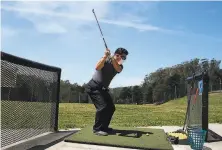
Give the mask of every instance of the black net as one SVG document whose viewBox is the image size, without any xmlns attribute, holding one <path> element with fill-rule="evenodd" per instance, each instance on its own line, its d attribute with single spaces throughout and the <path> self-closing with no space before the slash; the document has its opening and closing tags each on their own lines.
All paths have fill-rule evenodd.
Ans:
<svg viewBox="0 0 222 150">
<path fill-rule="evenodd" d="M 209 78 L 208 74 L 205 70 L 204 72 L 194 75 L 193 76 L 188 78 L 187 81 L 187 95 L 188 101 L 187 106 L 187 114 L 186 112 L 187 117 L 186 122 L 186 126 L 190 127 L 194 127 L 201 128 L 205 130 L 208 130 L 208 96 Z"/>
<path fill-rule="evenodd" d="M 187 126 L 192 127 L 202 127 L 202 109 L 202 86 L 203 80 L 195 80 L 194 82 L 190 82 L 187 87 L 188 95 L 188 103 L 189 107 L 188 108 L 188 119 Z"/>
<path fill-rule="evenodd" d="M 58 104 L 59 102 L 58 97 L 59 93 L 60 79 L 61 69 L 34 62 L 1 52 L 1 148 L 29 138 L 48 132 L 52 132 L 57 130 L 58 124 Z"/>
<path fill-rule="evenodd" d="M 187 126 L 187 129 L 192 129 L 197 128 L 201 129 L 201 128 L 206 131 L 206 134 L 205 141 L 210 142 L 222 141 L 222 137 L 213 131 L 208 128 L 208 123 L 209 109 L 208 111 L 209 105 L 209 81 L 210 79 L 208 75 L 207 71 L 205 71 L 201 73 L 192 77 L 188 77 L 187 92 L 188 102 L 187 113 L 187 117 L 185 126 Z"/>
</svg>

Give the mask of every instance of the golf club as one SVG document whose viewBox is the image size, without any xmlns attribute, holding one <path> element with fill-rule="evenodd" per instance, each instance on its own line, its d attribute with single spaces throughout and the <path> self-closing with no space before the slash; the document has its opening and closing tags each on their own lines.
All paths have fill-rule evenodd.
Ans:
<svg viewBox="0 0 222 150">
<path fill-rule="evenodd" d="M 101 29 L 97 18 L 95 12 L 93 8 L 92 11 L 94 15 L 97 22 L 97 24 L 100 30 L 100 32 L 102 36 L 104 43 L 104 44 L 107 50 L 108 48 L 108 47 L 105 40 Z M 110 56 L 109 55 L 109 57 L 110 57 Z"/>
</svg>

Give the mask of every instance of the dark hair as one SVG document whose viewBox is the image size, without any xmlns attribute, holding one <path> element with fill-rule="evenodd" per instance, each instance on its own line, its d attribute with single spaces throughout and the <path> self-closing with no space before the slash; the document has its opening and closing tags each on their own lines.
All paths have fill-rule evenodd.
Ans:
<svg viewBox="0 0 222 150">
<path fill-rule="evenodd" d="M 118 48 L 117 48 L 115 52 L 115 54 L 121 54 L 119 55 L 123 54 L 128 55 L 128 51 L 124 48 L 120 48 L 122 47 Z"/>
</svg>

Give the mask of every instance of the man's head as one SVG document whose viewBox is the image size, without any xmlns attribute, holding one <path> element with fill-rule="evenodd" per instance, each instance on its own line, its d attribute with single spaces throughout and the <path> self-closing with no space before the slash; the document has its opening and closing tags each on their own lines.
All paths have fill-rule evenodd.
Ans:
<svg viewBox="0 0 222 150">
<path fill-rule="evenodd" d="M 128 53 L 128 51 L 124 48 L 117 48 L 114 54 L 114 60 L 115 58 L 117 62 L 120 62 L 126 60 Z"/>
</svg>

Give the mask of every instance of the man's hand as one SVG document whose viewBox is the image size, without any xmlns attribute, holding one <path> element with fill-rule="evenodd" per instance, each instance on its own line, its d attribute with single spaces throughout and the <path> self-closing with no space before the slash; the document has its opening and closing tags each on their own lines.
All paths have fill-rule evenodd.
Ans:
<svg viewBox="0 0 222 150">
<path fill-rule="evenodd" d="M 110 50 L 107 48 L 105 51 L 105 56 L 106 58 L 110 56 Z"/>
<path fill-rule="evenodd" d="M 106 49 L 104 53 L 104 55 L 100 61 L 96 64 L 96 70 L 98 70 L 102 69 L 107 58 L 108 57 L 110 56 L 110 50 L 108 49 Z"/>
</svg>

